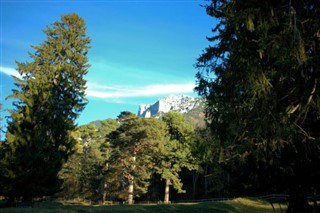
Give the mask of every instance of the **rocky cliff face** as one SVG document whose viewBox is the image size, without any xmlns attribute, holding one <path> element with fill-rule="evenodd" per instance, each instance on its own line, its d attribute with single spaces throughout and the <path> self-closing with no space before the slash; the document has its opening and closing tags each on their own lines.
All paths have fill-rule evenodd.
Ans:
<svg viewBox="0 0 320 213">
<path fill-rule="evenodd" d="M 153 104 L 141 104 L 139 107 L 138 116 L 147 118 L 148 117 L 156 116 L 170 111 L 176 111 L 181 113 L 185 113 L 197 107 L 201 104 L 201 99 L 183 95 L 179 96 L 171 95 L 165 98 L 164 98 L 157 101 Z"/>
</svg>

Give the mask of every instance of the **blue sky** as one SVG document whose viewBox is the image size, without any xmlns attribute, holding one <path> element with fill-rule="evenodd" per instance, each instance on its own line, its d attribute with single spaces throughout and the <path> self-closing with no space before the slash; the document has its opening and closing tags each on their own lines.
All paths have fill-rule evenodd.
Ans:
<svg viewBox="0 0 320 213">
<path fill-rule="evenodd" d="M 1 0 L 1 35 L 0 76 L 1 102 L 6 110 L 12 108 L 11 103 L 4 100 L 14 87 L 13 81 L 9 74 L 15 74 L 15 61 L 23 62 L 30 61 L 28 52 L 34 52 L 30 45 L 38 45 L 46 39 L 42 30 L 55 21 L 60 19 L 62 15 L 69 13 L 77 13 L 85 20 L 87 27 L 87 35 L 92 39 L 89 57 L 90 70 L 86 78 L 88 83 L 87 96 L 89 103 L 77 121 L 80 125 L 91 121 L 109 118 L 115 118 L 120 112 L 125 110 L 137 113 L 139 104 L 146 103 L 152 103 L 161 98 L 174 94 L 196 95 L 193 91 L 195 83 L 195 77 L 196 70 L 193 66 L 197 58 L 209 44 L 205 37 L 211 35 L 211 28 L 215 26 L 215 21 L 205 13 L 205 9 L 199 6 L 205 1 L 153 0 L 143 0 L 131 1 L 127 0 L 99 1 L 61 1 L 57 0 L 47 1 L 29 1 Z M 2 112 L 1 117 L 5 116 L 7 112 Z"/>
</svg>

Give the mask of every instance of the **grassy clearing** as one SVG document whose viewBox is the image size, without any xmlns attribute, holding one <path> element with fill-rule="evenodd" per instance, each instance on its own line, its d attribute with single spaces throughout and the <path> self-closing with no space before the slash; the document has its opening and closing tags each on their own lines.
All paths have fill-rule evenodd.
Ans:
<svg viewBox="0 0 320 213">
<path fill-rule="evenodd" d="M 215 202 L 193 203 L 183 203 L 166 205 L 160 204 L 138 204 L 130 206 L 126 205 L 108 206 L 103 206 L 99 205 L 95 206 L 88 206 L 81 204 L 76 204 L 52 202 L 44 202 L 35 204 L 33 208 L 4 208 L 0 209 L 0 213 L 17 213 L 34 212 L 49 213 L 53 212 L 70 213 L 90 213 L 101 212 L 124 213 L 143 213 L 152 212 L 161 213 L 172 212 L 191 213 L 198 212 L 205 213 L 209 212 L 220 213 L 250 213 L 273 212 L 272 206 L 269 203 L 257 200 L 248 199 L 244 198 L 238 198 L 233 200 L 227 201 Z M 278 204 L 275 205 L 277 212 L 281 212 Z M 283 204 L 282 208 L 286 207 Z"/>
</svg>

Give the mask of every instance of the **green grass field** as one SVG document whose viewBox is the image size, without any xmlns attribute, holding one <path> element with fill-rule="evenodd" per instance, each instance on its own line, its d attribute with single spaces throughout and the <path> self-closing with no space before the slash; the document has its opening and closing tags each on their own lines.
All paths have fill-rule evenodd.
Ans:
<svg viewBox="0 0 320 213">
<path fill-rule="evenodd" d="M 95 206 L 91 206 L 82 204 L 72 204 L 64 202 L 43 202 L 35 204 L 32 208 L 4 208 L 0 209 L 0 213 L 40 212 L 47 213 L 51 212 L 72 213 L 110 212 L 115 213 L 145 213 L 150 212 L 163 213 L 170 212 L 193 213 L 197 213 L 199 212 L 204 213 L 208 212 L 227 213 L 248 213 L 273 212 L 272 206 L 267 202 L 256 200 L 242 198 L 238 198 L 233 200 L 227 201 L 212 202 L 194 203 L 184 203 L 164 205 L 162 204 L 138 204 L 130 206 L 126 205 L 104 206 L 99 205 Z M 274 204 L 276 212 L 282 212 L 278 204 Z M 283 203 L 281 206 L 284 211 L 286 207 Z"/>
</svg>

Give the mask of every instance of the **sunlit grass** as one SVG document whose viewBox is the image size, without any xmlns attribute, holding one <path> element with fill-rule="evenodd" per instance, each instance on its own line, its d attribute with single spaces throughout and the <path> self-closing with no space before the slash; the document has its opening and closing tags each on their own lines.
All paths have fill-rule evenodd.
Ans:
<svg viewBox="0 0 320 213">
<path fill-rule="evenodd" d="M 243 206 L 247 206 L 256 208 L 269 209 L 271 204 L 268 202 L 263 201 L 259 200 L 256 200 L 244 198 L 237 198 L 231 201 L 231 203 L 233 203 L 235 205 L 239 204 Z M 227 200 L 226 202 L 228 202 Z"/>
<path fill-rule="evenodd" d="M 271 212 L 269 211 L 274 209 L 278 212 L 281 212 L 287 208 L 287 205 L 285 204 L 274 203 L 273 206 L 273 208 L 272 207 L 271 203 L 264 201 L 252 199 L 244 198 L 236 198 L 236 199 L 229 201 L 225 201 L 225 203 L 228 203 L 236 208 L 237 212 Z"/>
</svg>

